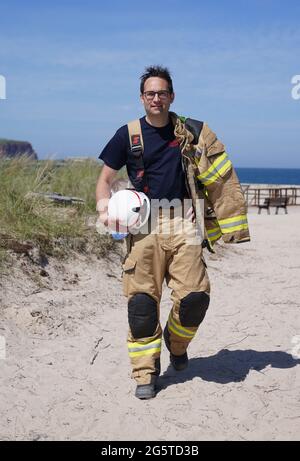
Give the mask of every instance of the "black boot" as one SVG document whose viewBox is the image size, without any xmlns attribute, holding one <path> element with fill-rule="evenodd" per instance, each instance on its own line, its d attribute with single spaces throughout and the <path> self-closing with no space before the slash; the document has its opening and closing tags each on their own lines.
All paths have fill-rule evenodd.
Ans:
<svg viewBox="0 0 300 461">
<path fill-rule="evenodd" d="M 160 374 L 161 368 L 160 358 L 156 358 L 158 359 L 155 359 L 155 372 L 151 377 L 151 382 L 150 384 L 142 385 L 137 385 L 135 396 L 140 399 L 150 399 L 156 396 L 156 385 L 157 379 Z"/>
<path fill-rule="evenodd" d="M 151 383 L 142 385 L 137 385 L 135 393 L 135 396 L 140 399 L 145 400 L 153 398 L 156 396 L 156 385 L 157 377 L 153 374 L 151 378 Z"/>
</svg>

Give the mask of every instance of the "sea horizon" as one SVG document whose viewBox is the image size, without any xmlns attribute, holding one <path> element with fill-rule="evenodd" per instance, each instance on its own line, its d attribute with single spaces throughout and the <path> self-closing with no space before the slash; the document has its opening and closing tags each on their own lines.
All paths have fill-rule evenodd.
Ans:
<svg viewBox="0 0 300 461">
<path fill-rule="evenodd" d="M 257 184 L 292 185 L 300 185 L 300 168 L 285 168 L 245 167 L 236 167 L 235 169 L 237 173 L 239 179 L 241 183 Z"/>
</svg>

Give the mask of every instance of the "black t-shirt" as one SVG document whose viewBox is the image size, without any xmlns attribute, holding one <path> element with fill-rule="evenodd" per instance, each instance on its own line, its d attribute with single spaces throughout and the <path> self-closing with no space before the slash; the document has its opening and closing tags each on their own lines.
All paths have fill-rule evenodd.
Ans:
<svg viewBox="0 0 300 461">
<path fill-rule="evenodd" d="M 152 199 L 182 199 L 188 197 L 181 161 L 181 154 L 179 146 L 174 134 L 174 127 L 171 120 L 165 127 L 160 128 L 154 127 L 147 122 L 145 116 L 140 119 L 144 145 L 144 151 L 143 155 L 146 179 L 149 190 L 147 194 Z M 99 157 L 106 165 L 116 170 L 118 170 L 126 165 L 128 175 L 130 179 L 136 174 L 136 166 L 130 155 L 130 144 L 127 124 L 118 129 L 113 137 L 104 148 Z"/>
</svg>

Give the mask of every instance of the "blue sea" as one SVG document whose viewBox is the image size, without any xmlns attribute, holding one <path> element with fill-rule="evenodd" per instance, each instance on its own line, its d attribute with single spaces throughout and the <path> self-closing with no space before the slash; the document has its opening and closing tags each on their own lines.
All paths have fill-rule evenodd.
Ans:
<svg viewBox="0 0 300 461">
<path fill-rule="evenodd" d="M 262 184 L 295 185 L 300 185 L 300 169 L 268 168 L 235 168 L 238 176 L 241 183 Z"/>
</svg>

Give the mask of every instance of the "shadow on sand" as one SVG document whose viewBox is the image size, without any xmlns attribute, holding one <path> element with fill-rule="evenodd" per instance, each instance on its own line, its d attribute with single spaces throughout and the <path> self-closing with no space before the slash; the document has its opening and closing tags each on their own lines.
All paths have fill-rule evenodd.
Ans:
<svg viewBox="0 0 300 461">
<path fill-rule="evenodd" d="M 160 377 L 158 381 L 158 390 L 166 389 L 168 386 L 189 381 L 198 376 L 205 381 L 215 382 L 221 384 L 227 384 L 231 382 L 240 382 L 245 380 L 250 370 L 260 371 L 264 369 L 269 365 L 274 368 L 282 368 L 280 369 L 291 368 L 300 364 L 300 359 L 293 358 L 293 356 L 285 352 L 279 351 L 266 351 L 260 352 L 253 350 L 232 350 L 223 349 L 213 356 L 197 358 L 191 358 L 187 369 L 177 373 L 170 364 L 168 368 Z"/>
</svg>

